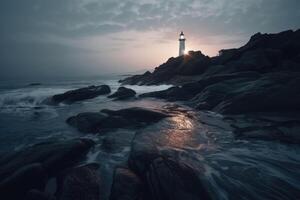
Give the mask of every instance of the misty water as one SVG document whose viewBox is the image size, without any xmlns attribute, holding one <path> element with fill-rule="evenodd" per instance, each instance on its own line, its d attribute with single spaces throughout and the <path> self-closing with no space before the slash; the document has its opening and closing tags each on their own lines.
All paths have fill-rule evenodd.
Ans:
<svg viewBox="0 0 300 200">
<path fill-rule="evenodd" d="M 204 183 L 216 199 L 297 199 L 300 195 L 300 145 L 283 143 L 275 141 L 245 140 L 235 138 L 230 127 L 225 121 L 222 115 L 210 112 L 197 112 L 179 102 L 172 103 L 155 99 L 141 99 L 125 101 L 113 101 L 105 96 L 100 96 L 96 98 L 68 105 L 62 104 L 55 106 L 49 106 L 42 103 L 49 96 L 89 85 L 109 84 L 113 92 L 120 86 L 117 81 L 121 77 L 114 77 L 110 79 L 81 79 L 49 81 L 45 81 L 40 85 L 30 86 L 28 82 L 21 81 L 17 82 L 0 82 L 0 154 L 10 151 L 17 151 L 30 145 L 51 140 L 61 140 L 82 137 L 91 138 L 96 142 L 96 146 L 89 153 L 85 162 L 96 162 L 100 164 L 100 173 L 104 183 L 101 188 L 103 196 L 108 199 L 114 167 L 126 162 L 130 151 L 132 139 L 137 135 L 146 135 L 148 139 L 153 141 L 157 148 L 181 159 L 192 161 L 195 168 L 199 168 L 199 175 L 203 176 Z M 105 108 L 110 109 L 118 109 L 136 106 L 165 110 L 173 116 L 142 129 L 133 130 L 121 129 L 101 134 L 83 134 L 72 128 L 65 123 L 66 119 L 81 112 L 98 111 Z M 167 89 L 168 85 L 160 86 L 129 86 L 139 94 L 146 92 Z M 116 145 L 110 150 L 106 149 L 107 139 L 115 141 Z M 141 145 L 149 145 L 146 140 L 141 139 Z"/>
</svg>

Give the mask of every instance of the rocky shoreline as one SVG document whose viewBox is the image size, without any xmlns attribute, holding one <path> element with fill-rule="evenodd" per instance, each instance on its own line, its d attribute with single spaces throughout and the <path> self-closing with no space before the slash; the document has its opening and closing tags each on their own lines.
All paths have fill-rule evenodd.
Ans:
<svg viewBox="0 0 300 200">
<path fill-rule="evenodd" d="M 142 75 L 131 76 L 120 81 L 123 85 L 139 84 L 144 85 L 173 84 L 176 85 L 166 90 L 140 94 L 137 98 L 134 90 L 121 86 L 113 95 L 108 85 L 91 86 L 69 91 L 49 97 L 44 103 L 49 105 L 70 104 L 97 97 L 101 95 L 118 102 L 147 98 L 157 98 L 176 103 L 159 109 L 152 109 L 140 107 L 132 107 L 116 110 L 104 109 L 100 111 L 79 113 L 66 119 L 66 123 L 83 134 L 97 134 L 105 137 L 99 147 L 92 139 L 81 138 L 70 140 L 62 140 L 39 143 L 12 153 L 0 156 L 0 198 L 10 200 L 24 199 L 29 200 L 74 200 L 78 199 L 91 200 L 106 199 L 101 192 L 102 187 L 110 188 L 109 200 L 149 200 L 216 199 L 216 195 L 208 185 L 204 163 L 192 156 L 203 149 L 207 151 L 214 146 L 214 138 L 209 137 L 209 132 L 233 131 L 235 139 L 260 140 L 269 140 L 298 145 L 300 141 L 300 65 L 300 30 L 297 31 L 288 31 L 277 34 L 255 34 L 246 45 L 238 49 L 222 50 L 219 56 L 211 58 L 199 52 L 191 52 L 187 55 L 175 58 L 171 58 L 152 73 L 148 72 Z M 87 155 L 94 148 L 100 148 L 109 154 L 117 150 L 124 143 L 130 146 L 128 157 L 124 157 L 125 162 L 115 167 L 111 186 L 103 181 L 104 174 L 99 170 L 106 163 L 85 163 Z M 133 138 L 127 137 L 118 140 L 114 134 L 117 129 L 125 134 L 125 130 L 135 130 Z M 298 191 L 292 191 L 290 195 L 296 197 Z"/>
</svg>

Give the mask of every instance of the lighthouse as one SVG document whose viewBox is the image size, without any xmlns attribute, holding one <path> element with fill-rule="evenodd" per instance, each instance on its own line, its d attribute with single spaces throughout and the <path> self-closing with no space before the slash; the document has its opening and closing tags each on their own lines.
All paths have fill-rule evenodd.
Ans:
<svg viewBox="0 0 300 200">
<path fill-rule="evenodd" d="M 185 40 L 187 39 L 185 39 L 183 31 L 182 30 L 179 36 L 179 56 L 180 56 L 184 55 L 185 51 Z"/>
</svg>

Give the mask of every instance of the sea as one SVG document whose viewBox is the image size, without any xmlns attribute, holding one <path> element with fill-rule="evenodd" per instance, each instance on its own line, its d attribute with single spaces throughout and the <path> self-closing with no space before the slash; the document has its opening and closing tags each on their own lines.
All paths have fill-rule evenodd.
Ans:
<svg viewBox="0 0 300 200">
<path fill-rule="evenodd" d="M 162 100 L 150 98 L 121 101 L 114 101 L 105 96 L 101 96 L 72 104 L 46 105 L 45 100 L 53 95 L 86 86 L 108 84 L 114 93 L 121 84 L 117 82 L 124 76 L 113 75 L 104 77 L 66 78 L 39 81 L 39 85 L 27 80 L 0 80 L 0 155 L 13 151 L 18 151 L 29 146 L 46 141 L 71 139 L 76 138 L 90 138 L 96 142 L 96 146 L 87 156 L 85 163 L 95 162 L 99 163 L 104 184 L 102 189 L 103 199 L 108 199 L 111 185 L 114 168 L 127 161 L 131 148 L 131 141 L 137 132 L 144 131 L 157 138 L 160 149 L 179 152 L 179 158 L 193 160 L 203 168 L 204 183 L 213 195 L 214 199 L 256 199 L 276 199 L 281 200 L 300 199 L 300 146 L 296 144 L 283 143 L 278 141 L 272 141 L 237 139 L 232 132 L 223 121 L 223 115 L 211 112 L 197 112 L 181 102 L 169 102 Z M 144 130 L 132 130 L 120 129 L 109 133 L 110 140 L 115 139 L 118 146 L 116 150 L 108 151 L 102 148 L 103 142 L 108 137 L 107 133 L 91 134 L 84 134 L 71 127 L 65 122 L 67 118 L 82 112 L 97 112 L 104 108 L 113 110 L 137 106 L 155 109 L 171 110 L 174 114 L 171 118 L 149 126 Z M 133 89 L 139 94 L 147 92 L 163 90 L 172 86 L 170 85 L 162 85 L 158 86 L 125 86 Z"/>
</svg>

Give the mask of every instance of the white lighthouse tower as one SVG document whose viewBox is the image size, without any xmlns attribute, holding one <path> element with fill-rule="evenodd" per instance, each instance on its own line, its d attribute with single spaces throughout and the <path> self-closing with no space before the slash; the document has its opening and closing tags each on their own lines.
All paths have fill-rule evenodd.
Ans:
<svg viewBox="0 0 300 200">
<path fill-rule="evenodd" d="M 187 39 L 185 39 L 183 31 L 182 30 L 179 36 L 179 56 L 180 56 L 184 55 L 185 51 L 185 40 Z"/>
</svg>

